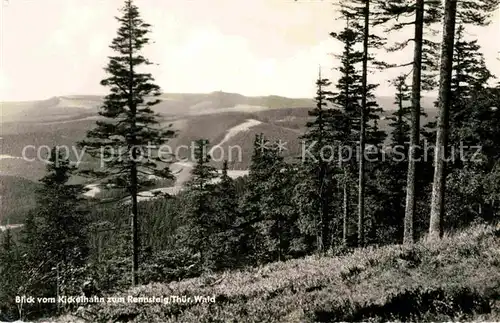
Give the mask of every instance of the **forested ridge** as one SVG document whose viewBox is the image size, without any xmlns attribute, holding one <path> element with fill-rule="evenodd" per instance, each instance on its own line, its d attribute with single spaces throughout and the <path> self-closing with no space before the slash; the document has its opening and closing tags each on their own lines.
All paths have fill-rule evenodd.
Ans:
<svg viewBox="0 0 500 323">
<path fill-rule="evenodd" d="M 344 29 L 324 32 L 341 45 L 330 66 L 318 69 L 315 104 L 309 111 L 310 120 L 299 138 L 303 148 L 300 155 L 289 157 L 281 139 L 256 134 L 247 176 L 231 178 L 231 160 L 224 161 L 220 170 L 214 165 L 210 142 L 202 137 L 192 143 L 192 174 L 178 194 L 158 194 L 157 198 L 141 199 L 141 192 L 175 180 L 170 161 L 162 160 L 159 148 L 177 136 L 174 126 L 162 127 L 153 107 L 161 102 L 161 90 L 153 76 L 143 68 L 154 64 L 140 51 L 150 43 L 150 26 L 140 17 L 139 4 L 125 0 L 118 20 L 119 28 L 110 46 L 114 53 L 105 68 L 107 75 L 100 83 L 109 89 L 98 114 L 102 117 L 78 144 L 102 166 L 87 170 L 76 166 L 54 146 L 44 176 L 34 188 L 36 208 L 21 208 L 15 215 L 26 220 L 21 230 L 0 232 L 0 320 L 34 320 L 46 317 L 102 322 L 231 321 L 285 321 L 441 320 L 500 319 L 500 266 L 498 217 L 500 208 L 500 84 L 486 66 L 480 46 L 466 34 L 468 26 L 485 26 L 499 5 L 499 0 L 393 1 L 363 0 L 342 0 L 335 4 Z M 54 297 L 63 296 L 102 297 L 125 295 L 160 297 L 174 295 L 214 295 L 216 303 L 184 304 L 137 304 L 19 303 L 17 296 Z M 383 109 L 375 99 L 377 73 L 387 68 L 402 71 L 393 81 L 395 110 L 390 119 L 389 132 L 379 126 Z M 420 102 L 423 92 L 437 91 L 437 119 L 421 125 L 421 117 L 426 114 Z M 397 64 L 381 60 L 375 53 L 396 51 L 411 46 L 415 49 L 407 63 Z M 88 198 L 85 186 L 70 181 L 75 176 L 83 176 L 107 188 L 100 197 Z M 388 32 L 403 29 L 411 30 L 411 39 L 397 43 L 391 42 Z M 328 78 L 330 67 L 339 71 L 339 79 Z"/>
</svg>

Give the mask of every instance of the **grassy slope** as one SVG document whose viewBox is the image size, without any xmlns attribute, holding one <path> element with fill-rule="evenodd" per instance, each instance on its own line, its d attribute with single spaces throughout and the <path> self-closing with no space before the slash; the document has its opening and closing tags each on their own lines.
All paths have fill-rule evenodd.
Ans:
<svg viewBox="0 0 500 323">
<path fill-rule="evenodd" d="M 261 268 L 231 272 L 164 284 L 154 284 L 137 287 L 117 296 L 215 295 L 216 303 L 192 304 L 137 304 L 131 303 L 95 305 L 89 308 L 85 316 L 94 315 L 93 321 L 170 322 L 214 322 L 279 321 L 283 322 L 395 320 L 410 321 L 477 320 L 500 321 L 500 228 L 477 226 L 433 244 L 423 241 L 411 247 L 395 246 L 360 249 L 345 257 L 313 257 L 270 264 Z M 474 313 L 466 314 L 468 308 L 474 309 Z M 69 320 L 68 315 L 61 320 Z"/>
</svg>

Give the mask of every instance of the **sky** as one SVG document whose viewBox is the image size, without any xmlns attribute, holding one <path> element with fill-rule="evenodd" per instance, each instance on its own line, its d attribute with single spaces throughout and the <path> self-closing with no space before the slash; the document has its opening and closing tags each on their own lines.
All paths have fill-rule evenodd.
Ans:
<svg viewBox="0 0 500 323">
<path fill-rule="evenodd" d="M 329 33 L 342 28 L 345 23 L 334 19 L 336 8 L 330 1 L 316 0 L 201 0 L 135 0 L 144 20 L 153 26 L 150 38 L 155 42 L 144 49 L 144 55 L 157 64 L 150 71 L 164 92 L 201 93 L 216 91 L 233 92 L 248 95 L 280 95 L 290 97 L 313 97 L 315 90 L 314 85 L 320 65 L 324 76 L 335 80 L 339 73 L 333 69 L 338 63 L 332 55 L 341 51 L 341 44 L 330 38 Z M 118 15 L 123 0 L 0 0 L 0 101 L 19 101 L 44 99 L 55 96 L 83 94 L 105 94 L 107 89 L 98 84 L 105 75 L 103 69 L 112 53 L 108 46 L 116 35 L 117 23 L 113 17 Z M 500 61 L 496 60 L 500 49 L 500 11 L 493 16 L 493 23 L 485 28 L 470 30 L 470 37 L 478 38 L 490 70 L 500 77 Z M 387 81 L 402 71 L 391 70 L 371 74 L 368 81 L 380 83 L 377 95 L 394 95 Z M 411 57 L 411 47 L 408 51 L 381 55 L 387 59 L 403 62 Z M 391 40 L 404 36 L 390 34 Z"/>
</svg>

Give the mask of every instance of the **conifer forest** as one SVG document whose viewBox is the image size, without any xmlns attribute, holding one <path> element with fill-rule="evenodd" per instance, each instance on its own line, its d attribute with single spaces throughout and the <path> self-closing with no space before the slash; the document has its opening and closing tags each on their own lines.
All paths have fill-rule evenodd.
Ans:
<svg viewBox="0 0 500 323">
<path fill-rule="evenodd" d="M 500 85 L 499 0 L 276 0 L 249 2 L 234 0 L 241 8 L 282 5 L 302 13 L 321 7 L 330 10 L 333 29 L 319 30 L 335 50 L 323 52 L 329 64 L 313 62 L 310 97 L 254 96 L 218 91 L 207 93 L 174 93 L 161 81 L 178 62 L 163 60 L 161 73 L 151 48 L 173 49 L 175 40 L 160 36 L 160 28 L 146 19 L 152 16 L 154 1 L 122 0 L 107 3 L 115 14 L 101 19 L 110 23 L 90 39 L 105 39 L 106 52 L 98 57 L 106 64 L 96 71 L 79 61 L 89 76 L 71 74 L 71 79 L 84 78 L 105 93 L 53 97 L 44 101 L 0 100 L 0 322 L 271 322 L 500 321 Z M 495 23 L 497 33 L 486 41 L 497 45 L 495 60 L 477 37 Z M 288 64 L 281 89 L 303 76 L 300 64 Z M 14 10 L 23 0 L 9 0 L 2 5 L 2 19 L 15 21 Z M 197 68 L 170 77 L 196 82 Z M 269 34 L 280 28 L 280 19 L 268 17 Z M 200 64 L 224 69 L 224 58 L 216 63 L 209 60 Z M 291 39 L 303 34 L 296 29 L 280 31 Z M 256 31 L 261 20 L 252 12 L 255 24 L 244 27 Z M 162 11 L 183 1 L 165 1 Z M 217 38 L 207 36 L 204 42 L 216 47 Z M 235 81 L 247 74 L 231 69 Z M 379 95 L 381 87 L 391 92 L 391 97 Z M 5 27 L 2 38 L 16 31 Z M 113 38 L 103 36 L 110 25 Z M 6 57 L 2 69 L 8 70 L 10 62 Z M 191 50 L 204 57 L 203 48 Z M 189 8 L 203 4 L 195 0 Z M 46 145 L 43 154 L 36 148 Z"/>
</svg>

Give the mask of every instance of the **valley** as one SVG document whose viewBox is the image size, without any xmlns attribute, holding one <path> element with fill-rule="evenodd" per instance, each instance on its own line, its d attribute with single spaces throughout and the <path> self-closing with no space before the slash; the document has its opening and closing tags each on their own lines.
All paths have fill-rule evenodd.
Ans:
<svg viewBox="0 0 500 323">
<path fill-rule="evenodd" d="M 307 112 L 315 105 L 312 99 L 297 99 L 274 96 L 260 97 L 248 97 L 233 93 L 214 92 L 206 94 L 165 94 L 161 96 L 162 102 L 155 107 L 155 112 L 160 113 L 160 127 L 169 127 L 176 131 L 176 137 L 168 142 L 168 146 L 174 151 L 181 146 L 190 147 L 193 141 L 202 138 L 209 139 L 214 166 L 221 168 L 223 159 L 229 159 L 230 175 L 233 179 L 246 175 L 253 146 L 255 135 L 262 133 L 271 140 L 281 140 L 286 143 L 285 158 L 292 158 L 300 154 L 300 143 L 299 136 L 304 132 L 306 122 L 310 119 Z M 5 206 L 0 214 L 0 224 L 22 222 L 22 212 L 33 204 L 29 202 L 21 208 L 6 207 L 26 198 L 24 194 L 18 194 L 19 187 L 17 182 L 29 183 L 36 187 L 36 182 L 45 174 L 45 164 L 42 160 L 47 155 L 49 147 L 60 145 L 69 147 L 70 160 L 76 161 L 81 151 L 75 146 L 95 124 L 101 117 L 97 114 L 103 98 L 99 96 L 80 95 L 72 96 L 54 97 L 46 100 L 27 102 L 1 102 L 0 173 L 3 190 L 15 192 L 7 196 L 2 194 Z M 188 180 L 193 161 L 189 159 L 189 149 L 178 149 L 178 161 L 174 161 L 170 167 L 176 179 L 172 186 L 155 188 L 151 191 L 141 193 L 143 201 L 155 197 L 155 192 L 174 194 L 180 191 L 184 183 Z M 387 131 L 389 122 L 387 118 L 395 109 L 392 98 L 382 97 L 377 100 L 384 109 L 379 122 L 381 128 Z M 72 183 L 85 184 L 89 190 L 84 195 L 89 198 L 98 198 L 103 192 L 98 183 L 92 183 L 86 177 L 74 176 Z M 435 111 L 432 107 L 433 98 L 423 98 L 423 104 L 427 107 L 428 121 L 435 117 Z M 79 167 L 84 168 L 97 166 L 96 162 L 84 155 Z M 25 194 L 33 194 L 29 189 Z"/>
</svg>

